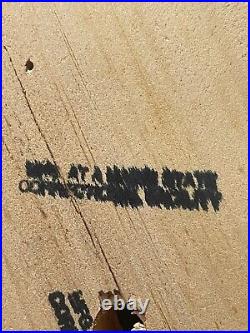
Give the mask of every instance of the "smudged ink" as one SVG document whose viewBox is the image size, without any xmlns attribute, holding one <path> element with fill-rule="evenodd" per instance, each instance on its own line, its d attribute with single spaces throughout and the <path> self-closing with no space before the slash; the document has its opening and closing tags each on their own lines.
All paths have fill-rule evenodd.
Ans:
<svg viewBox="0 0 250 333">
<path fill-rule="evenodd" d="M 208 212 L 210 204 L 213 207 L 214 211 L 218 211 L 222 198 L 222 194 L 218 191 L 217 184 L 218 175 L 214 172 L 209 170 L 201 171 L 200 170 L 181 172 L 163 167 L 161 175 L 155 170 L 147 166 L 142 168 L 130 167 L 107 166 L 105 174 L 98 166 L 95 166 L 91 176 L 92 183 L 86 182 L 86 174 L 90 172 L 89 168 L 80 164 L 71 164 L 66 181 L 63 181 L 57 168 L 56 165 L 47 160 L 41 161 L 26 161 L 26 172 L 28 179 L 20 181 L 19 186 L 20 191 L 25 193 L 30 192 L 37 195 L 43 196 L 48 195 L 53 197 L 66 198 L 72 195 L 79 199 L 92 200 L 103 202 L 111 202 L 116 206 L 136 208 L 141 207 L 146 203 L 148 206 L 169 209 L 203 210 Z M 144 195 L 140 195 L 143 190 Z"/>
<path fill-rule="evenodd" d="M 61 331 L 79 331 L 76 325 L 73 317 L 70 312 L 70 308 L 66 304 L 66 299 L 63 293 L 59 291 L 56 291 L 49 294 L 48 299 L 50 304 L 53 309 L 58 321 L 59 326 Z M 80 315 L 78 321 L 79 325 L 83 331 L 87 330 L 91 327 L 93 323 L 93 319 L 86 303 L 82 296 L 83 295 L 81 290 L 78 290 L 68 294 L 68 300 L 75 314 Z"/>
</svg>

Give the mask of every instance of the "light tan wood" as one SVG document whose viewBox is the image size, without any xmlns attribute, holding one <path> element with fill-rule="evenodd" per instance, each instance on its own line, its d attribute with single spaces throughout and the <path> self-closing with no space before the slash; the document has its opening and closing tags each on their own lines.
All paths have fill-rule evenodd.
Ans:
<svg viewBox="0 0 250 333">
<path fill-rule="evenodd" d="M 120 287 L 126 298 L 132 294 L 150 300 L 147 316 L 147 328 L 181 330 L 188 329 L 247 329 L 247 3 L 129 3 L 123 4 L 105 3 L 4 3 L 3 8 L 3 328 L 19 330 L 58 330 L 57 321 L 48 300 L 48 293 L 59 290 L 66 294 L 76 289 L 81 290 L 94 318 L 99 310 L 98 292 Z M 145 207 L 138 209 L 116 207 L 112 204 L 86 200 L 53 199 L 19 192 L 19 181 L 26 179 L 25 160 L 55 160 L 65 178 L 71 163 L 81 163 L 92 169 L 95 164 L 105 171 L 105 166 L 149 166 L 160 172 L 163 166 L 179 170 L 214 170 L 219 174 L 218 185 L 223 197 L 219 212 L 173 210 Z M 25 63 L 29 58 L 34 64 L 33 71 L 25 72 Z"/>
</svg>

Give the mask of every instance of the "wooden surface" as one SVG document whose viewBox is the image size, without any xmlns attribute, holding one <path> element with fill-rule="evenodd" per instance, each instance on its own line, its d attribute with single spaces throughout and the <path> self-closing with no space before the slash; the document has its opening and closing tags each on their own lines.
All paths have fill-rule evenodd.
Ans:
<svg viewBox="0 0 250 333">
<path fill-rule="evenodd" d="M 150 300 L 147 316 L 147 329 L 247 329 L 247 4 L 238 3 L 146 3 L 142 4 L 60 3 L 4 3 L 3 11 L 3 329 L 59 330 L 57 321 L 48 300 L 49 293 L 58 290 L 66 293 L 81 289 L 93 317 L 99 312 L 98 292 L 120 288 L 126 297 L 132 294 Z M 223 196 L 219 211 L 192 211 L 180 209 L 170 210 L 145 206 L 137 209 L 89 200 L 43 197 L 20 192 L 19 181 L 26 179 L 25 160 L 46 160 L 56 163 L 63 177 L 67 175 L 70 165 L 75 162 L 88 166 L 91 171 L 95 164 L 105 171 L 106 166 L 149 166 L 160 172 L 163 167 L 179 170 L 214 170 L 218 175 L 218 186 Z M 25 64 L 29 58 L 34 64 L 32 71 L 26 72 Z"/>
</svg>

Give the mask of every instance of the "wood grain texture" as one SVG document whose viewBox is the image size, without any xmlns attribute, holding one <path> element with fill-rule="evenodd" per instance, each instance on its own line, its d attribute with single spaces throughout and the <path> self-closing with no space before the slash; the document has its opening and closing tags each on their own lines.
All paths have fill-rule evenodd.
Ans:
<svg viewBox="0 0 250 333">
<path fill-rule="evenodd" d="M 93 316 L 98 313 L 98 291 L 120 287 L 126 297 L 132 294 L 150 300 L 147 316 L 147 328 L 152 329 L 182 330 L 187 329 L 247 329 L 247 3 L 129 3 L 123 4 L 105 3 L 4 3 L 3 11 L 3 328 L 15 330 L 58 330 L 57 321 L 48 302 L 48 294 L 56 289 L 66 293 L 80 288 Z M 108 165 L 151 167 L 160 172 L 163 166 L 179 170 L 214 170 L 219 174 L 218 185 L 224 197 L 219 212 L 173 210 L 145 207 L 138 209 L 116 207 L 111 203 L 102 203 L 88 200 L 56 199 L 21 193 L 18 187 L 20 181 L 25 178 L 25 160 L 40 160 L 47 159 L 59 166 L 61 173 L 65 178 L 71 163 L 81 163 L 92 169 L 95 164 L 104 169 Z M 25 63 L 30 58 L 35 67 L 29 74 L 25 70 Z"/>
</svg>

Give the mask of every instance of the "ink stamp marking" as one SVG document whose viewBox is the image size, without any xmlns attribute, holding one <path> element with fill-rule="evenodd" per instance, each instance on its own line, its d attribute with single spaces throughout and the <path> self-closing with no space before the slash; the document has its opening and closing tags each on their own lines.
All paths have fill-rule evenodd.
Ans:
<svg viewBox="0 0 250 333">
<path fill-rule="evenodd" d="M 116 206 L 138 208 L 147 205 L 151 207 L 157 207 L 161 209 L 170 209 L 201 210 L 208 211 L 211 207 L 216 213 L 219 209 L 222 198 L 222 194 L 218 189 L 217 184 L 218 174 L 210 170 L 199 170 L 182 172 L 163 167 L 160 175 L 157 171 L 147 166 L 140 168 L 134 166 L 130 167 L 107 166 L 104 173 L 97 165 L 93 168 L 90 182 L 86 182 L 86 176 L 90 171 L 88 167 L 80 164 L 71 164 L 67 177 L 67 181 L 63 180 L 56 165 L 47 160 L 39 161 L 26 161 L 26 172 L 28 179 L 20 181 L 19 186 L 20 191 L 24 193 L 31 193 L 41 196 L 51 196 L 55 198 L 68 198 L 72 196 L 82 200 L 95 200 L 101 202 L 111 202 Z"/>
<path fill-rule="evenodd" d="M 79 330 L 71 313 L 68 305 L 66 305 L 66 299 L 63 293 L 59 291 L 54 292 L 49 294 L 48 299 L 50 304 L 54 311 L 56 318 L 57 316 L 58 323 L 60 330 L 73 331 L 77 331 Z M 69 303 L 75 314 L 79 315 L 78 323 L 82 331 L 83 330 L 87 330 L 91 327 L 93 323 L 93 319 L 86 303 L 82 296 L 82 290 L 78 290 L 68 294 L 68 299 Z"/>
</svg>

